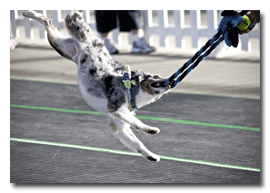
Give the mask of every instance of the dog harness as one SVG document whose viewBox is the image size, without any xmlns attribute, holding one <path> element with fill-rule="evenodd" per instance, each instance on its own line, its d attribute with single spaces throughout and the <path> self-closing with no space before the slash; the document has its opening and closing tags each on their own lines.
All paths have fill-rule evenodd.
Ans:
<svg viewBox="0 0 270 193">
<path fill-rule="evenodd" d="M 131 72 L 130 67 L 129 65 L 125 65 L 125 70 L 122 80 L 124 84 L 124 85 L 128 90 L 128 97 L 129 103 L 131 110 L 135 116 L 135 111 L 138 109 L 136 105 L 135 94 L 135 88 L 136 82 L 135 80 L 131 80 Z"/>
</svg>

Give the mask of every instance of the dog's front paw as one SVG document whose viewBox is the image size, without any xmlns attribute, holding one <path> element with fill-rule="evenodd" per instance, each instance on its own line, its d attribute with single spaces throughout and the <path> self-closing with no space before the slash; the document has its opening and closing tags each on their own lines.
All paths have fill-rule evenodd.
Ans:
<svg viewBox="0 0 270 193">
<path fill-rule="evenodd" d="M 158 155 L 152 154 L 150 155 L 148 155 L 147 158 L 149 161 L 159 162 L 160 161 L 160 157 Z"/>
<path fill-rule="evenodd" d="M 145 133 L 155 135 L 153 134 L 157 134 L 161 131 L 156 127 L 149 127 L 142 130 L 145 132 Z"/>
</svg>

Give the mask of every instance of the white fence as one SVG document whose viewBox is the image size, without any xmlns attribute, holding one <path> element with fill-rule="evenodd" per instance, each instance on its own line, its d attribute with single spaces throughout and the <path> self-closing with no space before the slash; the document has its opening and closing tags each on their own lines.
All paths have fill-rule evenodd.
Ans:
<svg viewBox="0 0 270 193">
<path fill-rule="evenodd" d="M 214 10 L 209 10 L 205 11 L 197 10 L 182 11 L 176 10 L 173 11 L 163 10 L 154 11 L 150 10 L 143 10 L 141 13 L 142 18 L 141 20 L 143 24 L 141 25 L 146 39 L 151 43 L 158 47 L 168 47 L 171 45 L 181 48 L 188 48 L 187 44 L 187 40 L 190 40 L 190 48 L 199 48 L 218 31 L 216 31 L 221 19 L 220 15 L 220 11 Z M 37 39 L 46 41 L 46 33 L 44 27 L 37 22 L 22 16 L 22 11 L 16 10 L 11 10 L 10 13 L 11 27 L 13 34 L 18 40 L 23 39 L 27 39 L 32 40 Z M 251 41 L 253 39 L 257 40 L 257 52 L 260 48 L 260 23 L 251 33 L 240 36 L 240 44 L 237 49 L 232 50 L 235 54 L 238 51 L 251 51 L 252 46 Z M 64 18 L 70 10 L 36 10 L 39 12 L 52 19 L 53 23 L 59 30 L 64 32 L 65 29 Z M 89 10 L 85 10 L 84 18 L 93 30 L 97 35 L 94 14 L 94 12 Z M 224 42 L 211 56 L 217 56 L 221 53 L 230 53 L 230 49 L 226 48 Z M 113 41 L 117 44 L 121 44 L 121 35 L 117 29 L 112 32 Z M 130 35 L 128 43 L 131 43 Z"/>
</svg>

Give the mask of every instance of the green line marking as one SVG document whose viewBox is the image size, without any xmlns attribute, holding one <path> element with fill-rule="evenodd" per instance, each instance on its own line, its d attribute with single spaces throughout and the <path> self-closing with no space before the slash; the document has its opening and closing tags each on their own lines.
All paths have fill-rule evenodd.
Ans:
<svg viewBox="0 0 270 193">
<path fill-rule="evenodd" d="M 242 126 L 228 125 L 211 123 L 199 122 L 191 121 L 176 119 L 167 118 L 153 117 L 137 115 L 136 117 L 140 119 L 146 120 L 150 120 L 167 122 L 176 123 L 193 125 L 204 126 L 221 128 L 236 129 L 250 131 L 260 132 L 260 128 L 250 127 Z M 41 110 L 54 111 L 58 112 L 77 113 L 83 114 L 100 115 L 106 115 L 102 113 L 97 111 L 96 111 L 77 110 L 58 108 L 44 107 L 34 106 L 20 105 L 10 104 L 10 107 L 15 108 L 32 109 Z"/>
<path fill-rule="evenodd" d="M 54 111 L 59 112 L 76 113 L 83 114 L 100 115 L 106 115 L 102 113 L 97 111 L 93 111 L 77 110 L 68 109 L 58 108 L 44 107 L 34 106 L 20 105 L 10 104 L 10 107 L 15 108 L 32 109 L 37 110 L 41 110 Z"/>
<path fill-rule="evenodd" d="M 191 121 L 175 119 L 165 118 L 150 117 L 144 116 L 137 116 L 137 118 L 148 120 L 162 121 L 176 123 L 186 124 L 202 126 L 217 127 L 221 128 L 238 129 L 242 130 L 255 131 L 259 132 L 260 130 L 260 128 L 249 127 L 243 126 L 228 125 L 220 124 L 211 123 L 199 122 Z"/>
<path fill-rule="evenodd" d="M 119 150 L 107 149 L 103 148 L 86 146 L 70 144 L 61 143 L 53 142 L 41 141 L 28 139 L 14 138 L 10 138 L 11 141 L 27 143 L 45 145 L 60 147 L 74 148 L 77 149 L 87 150 L 100 152 L 118 154 L 122 155 L 141 156 L 141 154 L 133 152 Z M 235 169 L 249 171 L 260 172 L 260 168 L 256 168 L 241 166 L 226 164 L 211 162 L 196 160 L 181 158 L 159 155 L 161 159 L 172 161 L 176 161 L 181 162 L 190 163 L 202 165 L 217 167 L 224 168 Z"/>
</svg>

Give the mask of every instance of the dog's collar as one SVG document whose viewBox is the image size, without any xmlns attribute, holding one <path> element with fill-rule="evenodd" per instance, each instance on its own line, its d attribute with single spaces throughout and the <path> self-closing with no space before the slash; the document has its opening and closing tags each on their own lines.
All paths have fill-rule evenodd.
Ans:
<svg viewBox="0 0 270 193">
<path fill-rule="evenodd" d="M 135 80 L 131 80 L 131 72 L 130 67 L 131 66 L 127 65 L 125 66 L 125 70 L 122 80 L 124 84 L 124 85 L 128 90 L 128 94 L 129 102 L 131 109 L 131 110 L 135 116 L 135 111 L 138 109 L 136 105 L 135 94 L 135 88 L 136 82 Z"/>
</svg>

